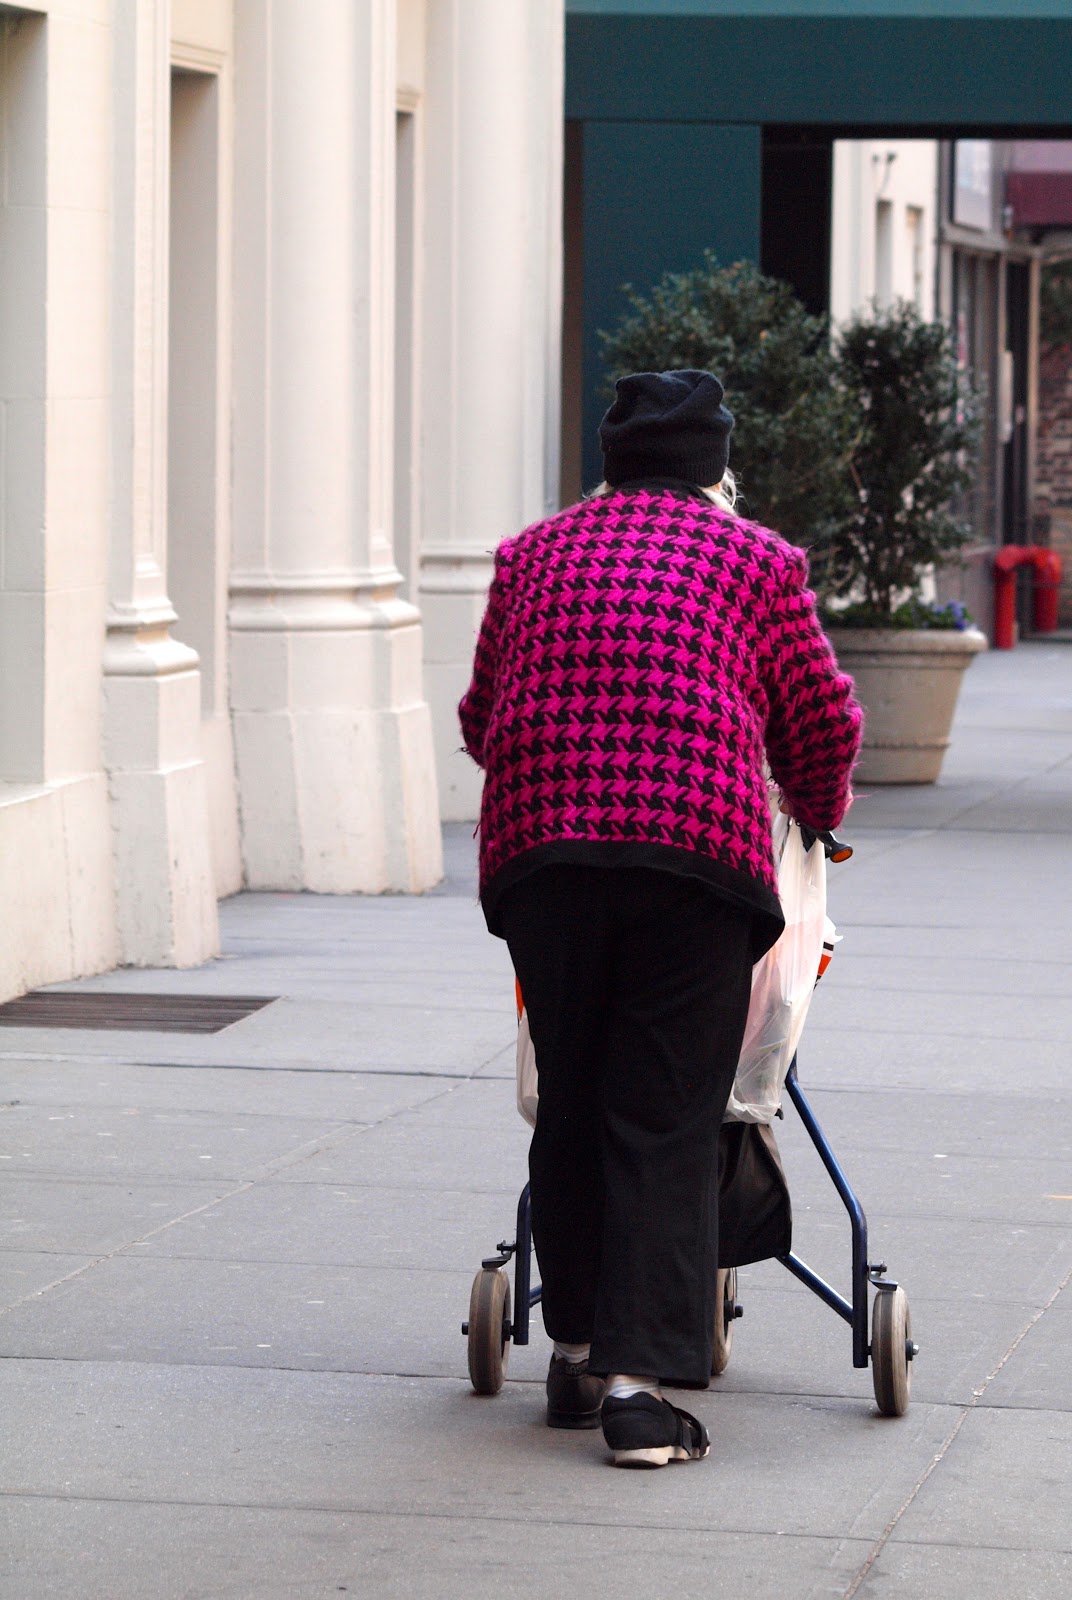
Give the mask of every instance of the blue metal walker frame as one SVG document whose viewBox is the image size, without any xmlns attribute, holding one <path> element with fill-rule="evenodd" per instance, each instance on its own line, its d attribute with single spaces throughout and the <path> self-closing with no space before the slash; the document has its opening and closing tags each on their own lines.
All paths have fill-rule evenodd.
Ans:
<svg viewBox="0 0 1072 1600">
<path fill-rule="evenodd" d="M 785 1088 L 849 1215 L 851 1231 L 851 1299 L 846 1299 L 793 1252 L 775 1258 L 852 1328 L 853 1366 L 865 1369 L 872 1358 L 869 1318 L 869 1286 L 881 1292 L 897 1292 L 898 1284 L 885 1278 L 886 1264 L 868 1262 L 868 1236 L 865 1212 L 835 1156 L 799 1083 L 795 1054 L 785 1077 Z M 530 1191 L 527 1183 L 518 1200 L 516 1242 L 498 1244 L 498 1256 L 483 1259 L 482 1269 L 501 1269 L 515 1256 L 514 1310 L 512 1322 L 503 1320 L 502 1336 L 521 1346 L 529 1342 L 530 1309 L 541 1301 L 541 1286 L 531 1283 L 532 1236 Z M 799 824 L 805 851 L 821 840 L 827 860 L 844 861 L 853 853 L 830 833 L 819 833 Z M 907 1382 L 899 1394 L 879 1396 L 879 1377 L 876 1369 L 876 1397 L 887 1414 L 902 1414 L 907 1401 Z M 906 1337 L 900 1359 L 910 1363 L 919 1348 Z M 887 1321 L 887 1357 L 895 1348 L 888 1343 L 890 1325 Z M 907 1318 L 907 1303 L 902 1294 L 900 1298 Z"/>
<path fill-rule="evenodd" d="M 837 1160 L 800 1085 L 794 1056 L 785 1080 L 786 1090 L 848 1213 L 851 1230 L 851 1300 L 847 1300 L 793 1252 L 775 1258 L 852 1327 L 853 1367 L 867 1368 L 870 1356 L 869 1319 L 869 1285 L 881 1290 L 893 1290 L 897 1285 L 884 1279 L 885 1263 L 868 1263 L 868 1232 L 864 1210 Z M 531 1308 L 541 1302 L 541 1285 L 531 1283 L 532 1244 L 530 1187 L 527 1183 L 519 1196 L 515 1243 L 499 1242 L 498 1255 L 482 1260 L 483 1269 L 504 1268 L 511 1257 L 515 1257 L 513 1319 L 503 1331 L 515 1345 L 528 1344 Z"/>
</svg>

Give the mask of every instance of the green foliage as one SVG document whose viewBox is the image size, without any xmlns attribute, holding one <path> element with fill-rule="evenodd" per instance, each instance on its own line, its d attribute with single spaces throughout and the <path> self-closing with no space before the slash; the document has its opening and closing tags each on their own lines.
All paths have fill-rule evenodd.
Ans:
<svg viewBox="0 0 1072 1600">
<path fill-rule="evenodd" d="M 1043 348 L 1051 349 L 1072 343 L 1072 259 L 1044 264 L 1041 276 L 1040 303 L 1040 338 Z"/>
<path fill-rule="evenodd" d="M 905 591 L 916 591 L 923 570 L 946 561 L 974 537 L 969 522 L 956 514 L 955 501 L 971 484 L 978 440 L 978 398 L 958 365 L 952 333 L 943 323 L 923 321 L 913 305 L 900 302 L 890 310 L 856 317 L 841 330 L 838 348 L 841 380 L 857 396 L 863 423 L 850 466 L 857 496 L 852 518 L 837 531 L 831 556 L 839 593 L 860 601 L 876 620 L 890 626 Z"/>
<path fill-rule="evenodd" d="M 955 513 L 955 503 L 972 482 L 978 436 L 978 398 L 957 362 L 954 341 L 945 324 L 924 322 L 909 303 L 855 317 L 833 340 L 828 322 L 810 315 L 787 284 L 763 276 L 748 262 L 722 268 L 709 252 L 698 270 L 665 276 L 646 297 L 627 287 L 630 309 L 613 333 L 601 333 L 610 399 L 614 380 L 625 373 L 691 367 L 716 372 L 737 420 L 730 454 L 745 513 L 810 551 L 811 580 L 823 603 L 834 602 L 839 624 L 940 627 L 965 624 L 917 599 L 921 574 L 958 552 L 973 535 L 969 524 Z"/>
<path fill-rule="evenodd" d="M 690 367 L 714 371 L 726 387 L 726 402 L 736 417 L 730 457 L 745 513 L 813 551 L 813 580 L 822 588 L 826 553 L 855 507 L 849 464 L 858 429 L 857 407 L 846 389 L 825 320 L 810 316 L 787 284 L 762 276 L 753 265 L 741 262 L 722 269 L 708 252 L 701 267 L 689 273 L 666 275 L 647 297 L 627 288 L 631 309 L 613 333 L 600 335 L 609 375 L 608 399 L 612 397 L 614 380 L 625 373 Z"/>
</svg>

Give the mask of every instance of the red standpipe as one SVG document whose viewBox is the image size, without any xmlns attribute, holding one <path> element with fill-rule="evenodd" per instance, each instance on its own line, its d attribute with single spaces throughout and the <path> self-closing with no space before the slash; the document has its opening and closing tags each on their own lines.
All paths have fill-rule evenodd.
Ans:
<svg viewBox="0 0 1072 1600">
<path fill-rule="evenodd" d="M 1058 617 L 1058 594 L 1062 573 L 1062 562 L 1059 553 L 1046 547 L 1007 545 L 998 550 L 994 558 L 994 648 L 1011 649 L 1015 641 L 1016 599 L 1016 570 L 1022 565 L 1031 565 L 1033 569 L 1032 623 L 1035 632 L 1046 633 L 1056 630 Z"/>
</svg>

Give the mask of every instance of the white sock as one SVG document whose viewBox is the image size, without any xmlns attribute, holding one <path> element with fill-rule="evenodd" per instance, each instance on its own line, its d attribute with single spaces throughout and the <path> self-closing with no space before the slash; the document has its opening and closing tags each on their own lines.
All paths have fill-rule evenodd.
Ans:
<svg viewBox="0 0 1072 1600">
<path fill-rule="evenodd" d="M 657 1399 L 662 1399 L 658 1378 L 618 1373 L 610 1373 L 607 1379 L 606 1398 L 627 1399 L 642 1393 L 650 1394 Z"/>
<path fill-rule="evenodd" d="M 588 1359 L 591 1347 L 590 1343 L 576 1344 L 564 1343 L 557 1340 L 553 1342 L 554 1354 L 572 1364 L 578 1364 Z"/>
</svg>

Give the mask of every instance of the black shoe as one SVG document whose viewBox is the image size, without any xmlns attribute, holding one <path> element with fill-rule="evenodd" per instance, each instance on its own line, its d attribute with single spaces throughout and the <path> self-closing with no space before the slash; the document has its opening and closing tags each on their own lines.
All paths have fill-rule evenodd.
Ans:
<svg viewBox="0 0 1072 1600">
<path fill-rule="evenodd" d="M 601 1410 L 601 1420 L 606 1443 L 613 1452 L 615 1465 L 629 1467 L 660 1467 L 671 1461 L 703 1460 L 710 1452 L 710 1441 L 707 1429 L 695 1417 L 666 1401 L 644 1392 L 625 1399 L 605 1398 Z"/>
<path fill-rule="evenodd" d="M 600 1408 L 605 1390 L 604 1380 L 589 1373 L 587 1359 L 572 1364 L 566 1358 L 552 1355 L 546 1384 L 547 1402 L 547 1421 L 549 1426 L 564 1429 L 592 1429 L 600 1424 Z"/>
</svg>

